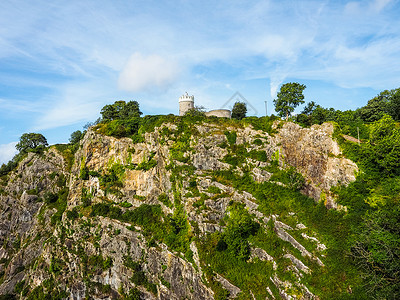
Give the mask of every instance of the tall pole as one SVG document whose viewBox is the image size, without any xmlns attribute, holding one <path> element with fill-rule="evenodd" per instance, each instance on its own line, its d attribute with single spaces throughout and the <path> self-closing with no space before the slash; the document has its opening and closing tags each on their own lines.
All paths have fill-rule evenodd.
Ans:
<svg viewBox="0 0 400 300">
<path fill-rule="evenodd" d="M 268 115 L 267 112 L 267 101 L 263 101 L 265 102 L 265 111 L 266 117 Z"/>
</svg>

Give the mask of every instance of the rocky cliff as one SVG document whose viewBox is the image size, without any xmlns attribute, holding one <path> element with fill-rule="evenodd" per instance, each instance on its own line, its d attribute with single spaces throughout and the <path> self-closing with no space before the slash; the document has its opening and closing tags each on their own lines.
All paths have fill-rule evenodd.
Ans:
<svg viewBox="0 0 400 300">
<path fill-rule="evenodd" d="M 142 133 L 142 141 L 136 144 L 129 138 L 116 138 L 98 134 L 95 127 L 86 132 L 70 168 L 64 150 L 51 147 L 41 155 L 31 153 L 2 181 L 0 203 L 0 294 L 38 300 L 48 294 L 52 299 L 222 299 L 228 298 L 249 299 L 317 299 L 326 292 L 321 281 L 329 267 L 325 259 L 329 252 L 329 241 L 310 218 L 321 202 L 330 207 L 336 207 L 330 188 L 340 184 L 345 185 L 354 180 L 357 166 L 342 156 L 337 144 L 332 138 L 333 124 L 325 124 L 307 129 L 291 123 L 275 123 L 270 133 L 233 123 L 217 121 L 186 123 L 180 120 L 162 124 L 151 131 Z M 332 289 L 346 290 L 348 282 L 332 283 Z"/>
</svg>

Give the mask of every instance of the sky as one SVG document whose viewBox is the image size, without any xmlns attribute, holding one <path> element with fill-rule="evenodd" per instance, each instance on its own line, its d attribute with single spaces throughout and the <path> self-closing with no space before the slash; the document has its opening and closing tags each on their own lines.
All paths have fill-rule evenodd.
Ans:
<svg viewBox="0 0 400 300">
<path fill-rule="evenodd" d="M 252 105 L 249 114 L 259 116 L 274 113 L 273 101 L 281 85 L 288 82 L 298 82 L 307 86 L 304 92 L 306 102 L 314 101 L 324 107 L 345 110 L 363 106 L 381 91 L 400 87 L 400 0 L 329 1 L 317 0 L 296 1 L 284 0 L 245 1 L 99 0 L 53 0 L 0 0 L 0 163 L 7 162 L 16 153 L 15 145 L 23 133 L 36 132 L 43 134 L 51 144 L 68 142 L 71 133 L 99 117 L 101 108 L 118 100 L 137 100 L 144 115 L 178 113 L 178 97 L 186 92 L 195 96 L 195 104 L 210 109 L 231 108 L 235 99 L 228 101 L 237 91 Z"/>
</svg>

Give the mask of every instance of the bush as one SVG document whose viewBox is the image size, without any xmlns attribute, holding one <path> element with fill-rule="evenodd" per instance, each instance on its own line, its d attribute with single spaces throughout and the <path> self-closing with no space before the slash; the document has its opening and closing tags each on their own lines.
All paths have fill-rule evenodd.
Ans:
<svg viewBox="0 0 400 300">
<path fill-rule="evenodd" d="M 242 205 L 236 204 L 229 209 L 229 217 L 226 222 L 227 226 L 225 231 L 222 237 L 223 240 L 218 242 L 217 247 L 220 250 L 226 250 L 239 259 L 246 261 L 250 255 L 250 246 L 247 239 L 252 235 L 253 235 L 259 230 L 260 226 L 258 223 L 253 220 L 251 216 L 245 208 Z"/>
<path fill-rule="evenodd" d="M 171 208 L 173 207 L 173 205 L 168 196 L 166 193 L 163 193 L 158 196 L 158 200 L 168 207 Z"/>
<path fill-rule="evenodd" d="M 233 132 L 225 131 L 224 133 L 230 145 L 234 145 L 236 143 L 237 135 L 237 134 L 234 130 Z"/>
<path fill-rule="evenodd" d="M 46 204 L 55 203 L 58 199 L 58 195 L 54 193 L 48 192 L 44 194 L 44 201 Z"/>
<path fill-rule="evenodd" d="M 74 220 L 78 218 L 79 216 L 79 215 L 78 211 L 76 207 L 75 206 L 72 210 L 68 210 L 66 213 L 67 218 L 71 220 Z"/>
<path fill-rule="evenodd" d="M 136 170 L 140 170 L 147 171 L 151 169 L 157 165 L 157 161 L 153 159 L 150 159 L 150 160 L 146 162 L 146 161 L 143 162 L 139 164 L 136 168 Z"/>
</svg>

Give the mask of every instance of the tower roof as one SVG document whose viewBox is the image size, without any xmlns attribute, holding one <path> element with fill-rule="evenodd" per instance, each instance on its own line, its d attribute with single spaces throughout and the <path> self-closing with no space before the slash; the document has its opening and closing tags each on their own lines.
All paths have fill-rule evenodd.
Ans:
<svg viewBox="0 0 400 300">
<path fill-rule="evenodd" d="M 191 96 L 187 94 L 189 93 L 185 92 L 186 93 L 182 95 L 179 99 L 180 103 L 182 101 L 193 101 L 194 103 L 194 97 L 192 94 Z"/>
</svg>

